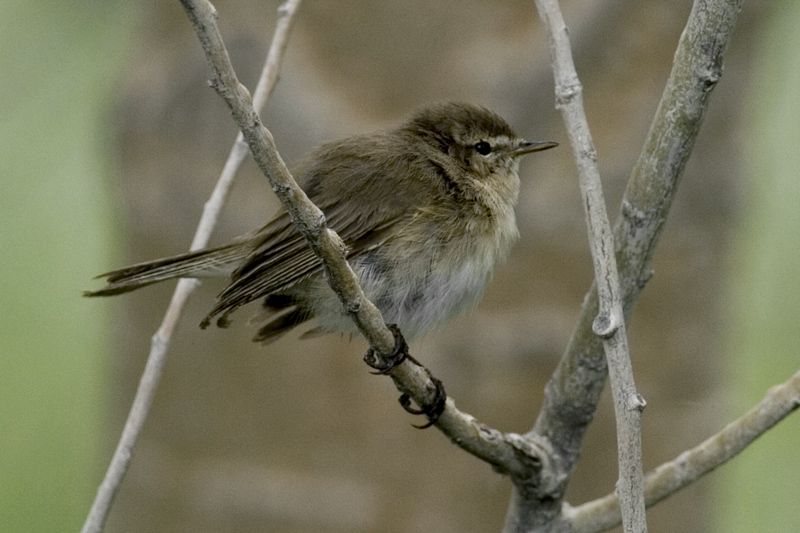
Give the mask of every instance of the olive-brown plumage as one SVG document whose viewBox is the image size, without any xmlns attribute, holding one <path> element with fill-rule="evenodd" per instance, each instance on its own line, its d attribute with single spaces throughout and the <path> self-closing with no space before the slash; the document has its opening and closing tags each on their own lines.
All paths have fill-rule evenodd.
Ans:
<svg viewBox="0 0 800 533">
<path fill-rule="evenodd" d="M 347 246 L 347 256 L 368 298 L 376 304 L 388 323 L 396 323 L 407 336 L 418 334 L 476 302 L 490 277 L 496 263 L 506 255 L 517 236 L 514 209 L 519 189 L 518 162 L 521 155 L 557 146 L 551 142 L 527 142 L 518 137 L 503 119 L 486 109 L 467 104 L 448 103 L 422 109 L 405 124 L 387 132 L 357 136 L 325 144 L 310 155 L 293 173 L 311 200 L 325 212 L 328 226 L 335 230 Z M 261 298 L 269 320 L 259 331 L 254 340 L 266 343 L 312 317 L 319 325 L 305 335 L 355 329 L 323 277 L 321 264 L 285 213 L 280 213 L 260 229 L 222 246 L 134 265 L 101 275 L 108 285 L 85 296 L 104 296 L 122 293 L 164 280 L 181 277 L 228 277 L 230 281 L 201 325 L 205 327 L 214 317 L 224 327 L 230 314 L 241 306 Z"/>
</svg>

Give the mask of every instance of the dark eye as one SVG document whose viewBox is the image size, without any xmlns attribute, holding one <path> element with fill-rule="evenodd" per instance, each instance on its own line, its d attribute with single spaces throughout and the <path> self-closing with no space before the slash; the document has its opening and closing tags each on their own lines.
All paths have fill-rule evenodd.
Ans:
<svg viewBox="0 0 800 533">
<path fill-rule="evenodd" d="M 474 145 L 475 150 L 482 155 L 487 155 L 492 152 L 492 148 L 489 143 L 484 141 L 480 141 Z"/>
</svg>

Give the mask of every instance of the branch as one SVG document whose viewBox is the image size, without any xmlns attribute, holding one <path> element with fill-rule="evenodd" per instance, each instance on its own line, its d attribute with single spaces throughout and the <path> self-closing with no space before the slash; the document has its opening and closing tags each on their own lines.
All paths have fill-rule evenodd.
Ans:
<svg viewBox="0 0 800 533">
<path fill-rule="evenodd" d="M 710 95 L 721 76 L 723 58 L 743 0 L 696 0 L 677 48 L 673 67 L 640 155 L 627 186 L 614 230 L 614 237 L 622 291 L 622 302 L 626 317 L 630 314 L 633 304 L 651 276 L 650 263 L 683 172 L 701 125 Z M 593 286 L 583 305 L 580 317 L 566 351 L 546 388 L 544 404 L 534 427 L 530 433 L 550 441 L 558 454 L 561 471 L 554 476 L 561 481 L 560 487 L 547 498 L 536 499 L 536 495 L 514 486 L 508 517 L 519 516 L 518 508 L 523 505 L 530 512 L 521 524 L 553 524 L 559 520 L 564 490 L 579 457 L 583 436 L 595 413 L 606 376 L 606 366 L 601 342 L 592 330 L 592 323 L 598 311 L 598 292 Z"/>
<path fill-rule="evenodd" d="M 603 194 L 596 154 L 583 107 L 582 88 L 574 64 L 567 30 L 557 0 L 536 0 L 536 6 L 549 34 L 550 47 L 555 81 L 556 105 L 562 112 L 577 164 L 599 300 L 599 313 L 593 323 L 593 332 L 601 338 L 610 373 L 616 418 L 619 471 L 617 489 L 621 503 L 625 532 L 646 532 L 641 443 L 641 415 L 645 402 L 635 387 L 623 313 L 620 285 L 614 253 L 614 243 Z M 519 514 L 510 517 L 511 524 L 518 523 L 526 512 L 525 506 L 517 508 Z"/>
<path fill-rule="evenodd" d="M 647 507 L 652 506 L 695 481 L 737 455 L 763 434 L 800 407 L 800 370 L 787 381 L 770 389 L 762 400 L 745 414 L 699 445 L 682 453 L 671 461 L 661 465 L 647 475 L 645 493 Z M 607 530 L 621 523 L 617 497 L 611 494 L 573 509 L 566 513 L 574 533 L 592 533 Z"/>
<path fill-rule="evenodd" d="M 287 0 L 278 7 L 278 19 L 272 41 L 253 96 L 253 104 L 256 109 L 263 109 L 273 92 L 277 82 L 288 42 L 289 35 L 294 25 L 295 16 L 302 0 Z M 191 250 L 204 248 L 207 244 L 211 232 L 216 224 L 220 212 L 226 201 L 228 192 L 237 173 L 249 152 L 249 148 L 244 140 L 242 133 L 238 132 L 236 138 L 227 158 L 217 185 L 210 198 L 206 203 L 199 227 L 192 244 Z M 205 217 L 206 209 L 213 210 L 212 216 Z M 198 240 L 202 230 L 202 240 Z"/>
<path fill-rule="evenodd" d="M 327 226 L 325 216 L 296 183 L 276 149 L 272 135 L 253 108 L 248 91 L 238 80 L 216 23 L 216 10 L 208 0 L 180 0 L 199 38 L 212 73 L 211 84 L 227 104 L 253 155 L 254 159 L 291 218 L 295 226 L 321 261 L 329 283 L 338 296 L 346 310 L 368 342 L 379 364 L 395 349 L 395 339 L 376 306 L 366 298 L 355 275 L 346 260 L 344 246 L 337 234 Z M 481 424 L 471 416 L 458 410 L 449 397 L 435 425 L 462 449 L 491 464 L 498 470 L 522 478 L 533 477 L 549 479 L 550 451 L 546 443 L 512 434 L 504 434 Z M 436 398 L 437 387 L 428 370 L 407 359 L 389 372 L 398 390 L 421 406 L 430 406 Z"/>
<path fill-rule="evenodd" d="M 93 533 L 102 531 L 115 496 L 128 469 L 136 442 L 150 410 L 154 396 L 161 378 L 172 336 L 176 328 L 186 303 L 193 292 L 201 283 L 195 279 L 181 279 L 178 283 L 159 329 L 152 337 L 150 352 L 127 419 L 122 434 L 83 527 L 82 533 Z M 237 173 L 247 153 L 247 148 L 239 134 L 232 148 L 221 175 L 204 209 L 191 245 L 191 251 L 206 247 Z M 288 0 L 278 8 L 278 21 L 266 61 L 256 89 L 256 102 L 259 107 L 263 107 L 274 88 L 295 16 L 301 0 Z"/>
</svg>

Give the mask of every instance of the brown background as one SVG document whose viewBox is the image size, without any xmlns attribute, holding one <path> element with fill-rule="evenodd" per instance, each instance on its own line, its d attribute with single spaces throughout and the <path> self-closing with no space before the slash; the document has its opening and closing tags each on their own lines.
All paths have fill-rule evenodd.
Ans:
<svg viewBox="0 0 800 533">
<path fill-rule="evenodd" d="M 193 299 L 177 335 L 153 411 L 110 519 L 108 531 L 455 532 L 499 530 L 511 488 L 507 480 L 452 445 L 435 430 L 417 431 L 396 403 L 397 394 L 388 379 L 370 376 L 361 361 L 364 341 L 329 337 L 300 343 L 294 334 L 266 348 L 249 343 L 248 310 L 239 312 L 230 330 L 196 329 L 221 284 L 208 282 Z M 423 103 L 457 99 L 482 104 L 499 112 L 525 137 L 562 141 L 564 147 L 525 160 L 518 217 L 522 238 L 476 310 L 412 344 L 412 352 L 443 380 L 459 407 L 500 430 L 525 432 L 532 424 L 542 399 L 542 390 L 568 338 L 592 275 L 577 184 L 560 117 L 554 109 L 547 50 L 532 2 L 424 1 L 308 1 L 302 6 L 278 87 L 263 116 L 287 162 L 294 161 L 323 140 L 395 125 Z M 718 340 L 724 303 L 720 278 L 737 204 L 739 123 L 737 111 L 750 83 L 748 72 L 755 1 L 742 16 L 726 65 L 655 260 L 655 274 L 636 309 L 630 328 L 638 385 L 649 402 L 644 421 L 645 464 L 650 469 L 724 425 L 726 402 L 719 373 L 724 363 Z M 118 105 L 115 139 L 124 174 L 116 189 L 119 231 L 126 235 L 126 261 L 133 262 L 185 250 L 236 131 L 223 103 L 206 85 L 206 67 L 197 41 L 177 2 L 153 2 L 140 25 Z M 692 3 L 645 0 L 637 2 L 564 2 L 611 213 L 615 216 L 621 193 L 667 77 L 675 46 Z M 150 343 L 172 291 L 166 284 L 115 300 L 115 383 L 108 426 L 109 454 L 128 407 Z M 270 38 L 277 2 L 220 1 L 220 24 L 241 78 L 252 87 Z M 606 397 L 591 429 L 567 499 L 576 504 L 612 491 L 616 476 L 612 411 Z M 257 226 L 278 207 L 264 179 L 248 161 L 215 236 L 216 244 Z M 652 510 L 651 531 L 706 532 L 711 502 L 706 479 Z"/>
</svg>

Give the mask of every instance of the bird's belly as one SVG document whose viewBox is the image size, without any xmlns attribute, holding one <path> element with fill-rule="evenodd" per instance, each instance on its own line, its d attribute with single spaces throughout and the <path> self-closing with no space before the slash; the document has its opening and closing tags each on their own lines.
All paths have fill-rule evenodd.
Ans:
<svg viewBox="0 0 800 533">
<path fill-rule="evenodd" d="M 409 288 L 403 287 L 399 290 L 395 287 L 391 289 L 400 294 L 400 298 L 381 309 L 387 322 L 397 324 L 412 337 L 439 325 L 455 315 L 474 306 L 480 298 L 491 275 L 491 267 L 471 260 L 454 267 L 444 267 L 433 273 Z"/>
<path fill-rule="evenodd" d="M 366 295 L 382 312 L 385 322 L 397 324 L 407 337 L 414 337 L 440 324 L 458 313 L 474 306 L 481 296 L 491 276 L 496 260 L 495 250 L 485 249 L 481 254 L 470 247 L 471 253 L 467 254 L 457 248 L 447 254 L 441 251 L 423 249 L 406 255 L 404 261 L 390 264 L 379 256 L 367 256 L 355 262 L 354 266 Z"/>
<path fill-rule="evenodd" d="M 442 240 L 415 238 L 392 240 L 349 261 L 367 298 L 379 308 L 386 324 L 397 324 L 405 336 L 410 338 L 430 330 L 458 313 L 474 306 L 482 295 L 497 262 L 506 256 L 517 234 L 512 214 L 511 222 L 500 227 L 496 233 L 466 233 L 459 239 L 448 238 L 443 246 Z M 317 288 L 309 304 L 322 329 L 328 331 L 356 332 L 356 328 L 350 318 L 343 312 L 341 304 L 321 275 L 314 282 Z"/>
</svg>

